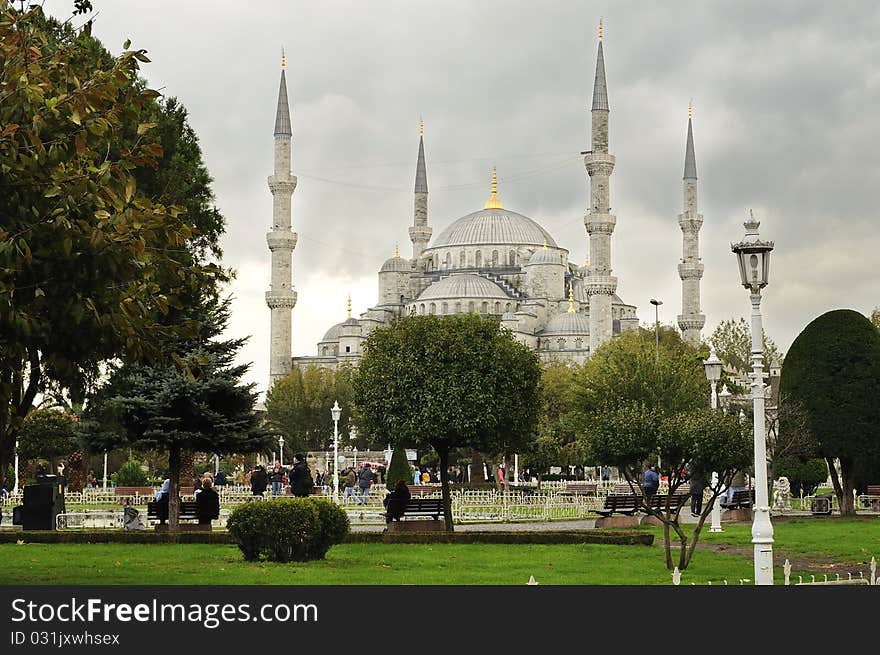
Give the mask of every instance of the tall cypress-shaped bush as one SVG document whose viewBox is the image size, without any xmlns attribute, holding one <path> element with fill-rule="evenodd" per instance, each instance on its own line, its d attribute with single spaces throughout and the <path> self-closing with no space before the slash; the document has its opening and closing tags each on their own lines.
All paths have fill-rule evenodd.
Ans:
<svg viewBox="0 0 880 655">
<path fill-rule="evenodd" d="M 389 490 L 393 490 L 399 480 L 403 480 L 408 483 L 412 480 L 412 470 L 406 457 L 406 451 L 403 447 L 398 447 L 393 450 L 391 460 L 386 475 L 386 485 Z"/>
</svg>

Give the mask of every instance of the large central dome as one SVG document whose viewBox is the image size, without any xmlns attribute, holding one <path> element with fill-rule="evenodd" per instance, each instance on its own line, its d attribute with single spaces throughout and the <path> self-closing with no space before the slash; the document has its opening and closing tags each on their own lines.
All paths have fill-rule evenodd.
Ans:
<svg viewBox="0 0 880 655">
<path fill-rule="evenodd" d="M 502 208 L 490 208 L 471 213 L 457 220 L 439 234 L 437 238 L 429 245 L 429 249 L 450 246 L 483 245 L 530 245 L 543 246 L 545 242 L 550 247 L 556 247 L 556 243 L 552 236 L 536 222 L 521 214 Z"/>
</svg>

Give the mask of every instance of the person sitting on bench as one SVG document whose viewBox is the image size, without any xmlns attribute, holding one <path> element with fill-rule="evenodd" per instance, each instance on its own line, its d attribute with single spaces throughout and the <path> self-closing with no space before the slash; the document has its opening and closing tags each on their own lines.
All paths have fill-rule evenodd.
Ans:
<svg viewBox="0 0 880 655">
<path fill-rule="evenodd" d="M 385 507 L 386 524 L 395 520 L 399 520 L 404 515 L 406 507 L 411 497 L 406 481 L 400 479 L 392 491 L 382 500 Z"/>
<path fill-rule="evenodd" d="M 211 476 L 205 476 L 202 480 L 202 484 L 201 489 L 196 496 L 198 523 L 201 525 L 210 525 L 213 519 L 219 518 L 219 496 L 214 488 Z"/>
<path fill-rule="evenodd" d="M 155 501 L 160 503 L 157 510 L 159 522 L 164 524 L 169 516 L 169 499 L 170 479 L 166 478 L 160 488 L 155 495 Z"/>
</svg>

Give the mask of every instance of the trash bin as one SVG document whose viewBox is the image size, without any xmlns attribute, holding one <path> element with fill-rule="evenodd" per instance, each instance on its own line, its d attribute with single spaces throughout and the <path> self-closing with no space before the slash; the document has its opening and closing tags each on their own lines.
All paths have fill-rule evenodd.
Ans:
<svg viewBox="0 0 880 655">
<path fill-rule="evenodd" d="M 55 475 L 40 475 L 37 480 L 37 484 L 23 486 L 23 504 L 16 508 L 23 530 L 56 530 L 56 516 L 65 512 L 65 507 L 62 478 Z M 16 517 L 14 511 L 14 523 Z"/>
</svg>

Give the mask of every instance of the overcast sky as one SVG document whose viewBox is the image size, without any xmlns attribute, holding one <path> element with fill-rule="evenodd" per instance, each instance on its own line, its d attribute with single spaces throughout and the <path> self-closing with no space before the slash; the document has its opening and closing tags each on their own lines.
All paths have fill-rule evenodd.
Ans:
<svg viewBox="0 0 880 655">
<path fill-rule="evenodd" d="M 851 308 L 866 314 L 880 302 L 878 206 L 880 199 L 880 126 L 880 3 L 789 0 L 729 2 L 428 1 L 168 0 L 93 0 L 97 14 L 93 33 L 117 54 L 128 37 L 153 60 L 141 69 L 152 87 L 179 98 L 187 108 L 214 182 L 217 205 L 225 215 L 224 264 L 236 269 L 231 335 L 252 335 L 241 360 L 254 363 L 248 376 L 264 392 L 268 381 L 269 312 L 263 297 L 269 283 L 269 253 L 264 237 L 271 224 L 272 199 L 265 182 L 273 167 L 273 131 L 282 45 L 286 50 L 293 132 L 293 172 L 299 179 L 293 198 L 293 225 L 300 238 L 293 257 L 293 283 L 300 297 L 293 313 L 293 354 L 312 356 L 325 329 L 344 318 L 347 292 L 351 291 L 354 316 L 377 302 L 377 271 L 396 246 L 408 257 L 419 117 L 424 117 L 430 220 L 435 236 L 455 219 L 484 206 L 493 164 L 498 167 L 499 195 L 505 206 L 539 221 L 580 265 L 589 250 L 583 220 L 590 185 L 579 152 L 589 148 L 589 111 L 596 52 L 596 23 L 604 16 L 604 45 L 610 108 L 610 152 L 618 158 L 611 182 L 611 206 L 618 219 L 611 249 L 619 296 L 638 307 L 641 322 L 654 322 L 649 298 L 661 298 L 660 321 L 673 324 L 681 306 L 679 215 L 688 102 L 693 99 L 702 232 L 704 337 L 723 319 L 749 315 L 748 293 L 741 287 L 730 242 L 740 240 L 750 207 L 761 221 L 761 236 L 775 241 L 770 283 L 762 305 L 766 330 L 784 352 L 809 320 L 830 309 Z M 46 10 L 66 19 L 73 0 L 48 0 Z"/>
</svg>

